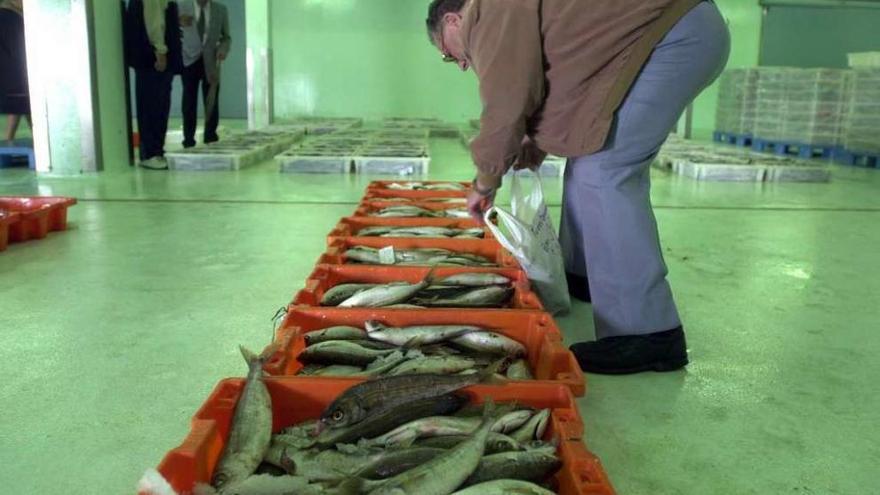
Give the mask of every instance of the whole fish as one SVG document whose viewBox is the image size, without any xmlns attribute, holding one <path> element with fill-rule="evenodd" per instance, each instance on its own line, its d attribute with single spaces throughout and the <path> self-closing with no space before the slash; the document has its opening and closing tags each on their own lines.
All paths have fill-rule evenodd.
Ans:
<svg viewBox="0 0 880 495">
<path fill-rule="evenodd" d="M 366 237 L 370 237 L 381 236 L 392 232 L 393 228 L 388 226 L 372 226 L 361 229 L 357 232 L 357 236 Z"/>
<path fill-rule="evenodd" d="M 467 219 L 471 217 L 470 212 L 465 209 L 459 208 L 454 209 L 449 209 L 444 211 L 445 216 L 449 218 Z"/>
<path fill-rule="evenodd" d="M 431 373 L 440 374 L 454 374 L 465 370 L 474 368 L 475 364 L 474 360 L 468 358 L 456 356 L 427 356 L 406 361 L 391 369 L 387 372 L 390 376 Z"/>
<path fill-rule="evenodd" d="M 373 362 L 376 358 L 391 354 L 394 350 L 376 350 L 367 348 L 350 341 L 327 341 L 307 347 L 297 358 L 304 363 L 315 363 L 338 364 L 353 366 L 366 366 Z"/>
<path fill-rule="evenodd" d="M 551 414 L 550 409 L 543 409 L 532 416 L 532 418 L 518 429 L 508 435 L 513 439 L 520 443 L 525 444 L 532 441 L 542 439 L 548 425 Z"/>
<path fill-rule="evenodd" d="M 471 417 L 435 416 L 412 421 L 376 438 L 362 441 L 361 447 L 383 446 L 388 447 L 411 446 L 417 439 L 428 436 L 455 436 L 471 434 L 478 426 L 480 422 L 479 418 Z M 523 410 L 508 413 L 501 416 L 493 423 L 491 431 L 495 433 L 505 433 L 520 427 L 531 417 L 531 412 Z"/>
<path fill-rule="evenodd" d="M 328 366 L 324 366 L 319 370 L 317 370 L 308 374 L 312 376 L 356 376 L 361 374 L 365 371 L 362 367 L 345 365 L 330 365 Z"/>
<path fill-rule="evenodd" d="M 380 458 L 362 468 L 355 476 L 369 480 L 380 480 L 389 478 L 395 476 L 418 466 L 435 458 L 439 455 L 445 453 L 448 449 L 420 447 L 400 450 L 385 450 Z"/>
<path fill-rule="evenodd" d="M 320 330 L 309 332 L 305 334 L 304 339 L 307 346 L 333 340 L 357 340 L 366 339 L 366 332 L 362 329 L 349 326 L 335 326 Z"/>
<path fill-rule="evenodd" d="M 239 348 L 249 368 L 246 382 L 236 405 L 226 445 L 212 477 L 212 486 L 223 493 L 249 478 L 260 464 L 270 444 L 272 431 L 272 409 L 271 398 L 263 381 L 263 366 L 275 350 L 275 346 L 269 346 L 259 357 L 243 347 Z"/>
<path fill-rule="evenodd" d="M 274 476 L 265 474 L 251 476 L 238 484 L 220 492 L 224 495 L 318 495 L 325 493 L 319 485 L 310 485 L 308 480 L 304 478 L 296 476 Z M 208 491 L 200 492 L 198 488 L 194 491 L 195 494 L 204 493 L 212 493 Z"/>
<path fill-rule="evenodd" d="M 514 380 L 533 380 L 534 378 L 530 370 L 527 362 L 523 359 L 518 359 L 509 365 L 505 374 L 507 378 Z"/>
<path fill-rule="evenodd" d="M 518 342 L 506 336 L 492 332 L 484 331 L 482 332 L 473 332 L 451 339 L 450 342 L 457 346 L 480 353 L 484 353 L 508 356 L 512 358 L 526 355 L 526 348 Z"/>
<path fill-rule="evenodd" d="M 396 369 L 407 362 L 416 359 L 421 359 L 422 353 L 418 351 L 412 351 L 404 350 L 402 351 L 396 351 L 384 357 L 378 358 L 360 373 L 355 374 L 355 376 L 367 376 L 369 377 L 380 376 Z"/>
<path fill-rule="evenodd" d="M 436 281 L 434 285 L 445 286 L 478 287 L 484 287 L 496 285 L 506 285 L 512 282 L 509 278 L 493 273 L 462 273 L 441 279 Z"/>
<path fill-rule="evenodd" d="M 370 264 L 380 264 L 380 260 L 377 250 L 370 250 L 363 248 L 353 248 L 345 251 L 344 255 L 347 260 Z"/>
<path fill-rule="evenodd" d="M 489 436 L 486 445 L 486 454 L 491 454 L 505 452 L 523 450 L 522 445 L 506 435 L 492 432 Z M 439 448 L 448 449 L 452 448 L 469 438 L 469 435 L 451 435 L 447 436 L 432 437 L 420 439 L 415 442 L 414 446 L 419 447 Z"/>
<path fill-rule="evenodd" d="M 515 480 L 496 480 L 471 486 L 462 490 L 456 491 L 450 495 L 555 495 L 555 492 L 543 488 L 530 482 Z"/>
<path fill-rule="evenodd" d="M 469 486 L 500 479 L 513 479 L 534 482 L 542 482 L 556 472 L 562 465 L 554 450 L 549 451 L 543 450 L 527 450 L 525 451 L 500 453 L 484 457 L 477 468 L 465 482 L 463 486 Z"/>
<path fill-rule="evenodd" d="M 378 411 L 365 419 L 351 426 L 322 430 L 315 440 L 317 446 L 323 448 L 354 442 L 362 438 L 371 438 L 385 433 L 401 425 L 420 418 L 455 413 L 467 402 L 467 398 L 458 394 L 450 393 L 435 397 L 435 396 L 414 400 L 401 406 Z"/>
<path fill-rule="evenodd" d="M 336 306 L 358 293 L 376 286 L 377 284 L 353 284 L 342 284 L 333 287 L 323 294 L 320 304 L 323 306 Z"/>
<path fill-rule="evenodd" d="M 291 475 L 305 478 L 311 482 L 334 481 L 340 480 L 350 477 L 366 466 L 374 462 L 382 457 L 382 452 L 367 453 L 363 451 L 358 453 L 345 453 L 332 449 L 322 450 L 312 449 L 306 450 L 292 449 L 279 442 L 273 442 L 265 458 L 266 462 L 283 468 Z"/>
<path fill-rule="evenodd" d="M 387 327 L 376 321 L 367 321 L 365 324 L 368 338 L 397 345 L 404 345 L 418 337 L 420 345 L 427 345 L 441 342 L 465 335 L 472 332 L 483 331 L 483 328 L 473 326 L 455 325 L 414 326 L 397 328 Z"/>
<path fill-rule="evenodd" d="M 431 495 L 447 495 L 460 486 L 477 467 L 484 453 L 486 441 L 494 421 L 493 413 L 494 408 L 490 399 L 486 404 L 486 408 L 482 422 L 476 432 L 469 439 L 443 454 L 415 468 L 391 478 L 370 492 L 370 495 L 393 495 L 408 494 Z"/>
<path fill-rule="evenodd" d="M 412 284 L 401 283 L 378 286 L 360 292 L 347 299 L 338 305 L 338 307 L 380 307 L 403 303 L 407 301 L 420 291 L 431 284 L 433 277 L 433 267 L 426 275 L 424 279 L 418 283 Z"/>
<path fill-rule="evenodd" d="M 473 375 L 454 375 L 450 376 L 430 374 L 396 376 L 379 378 L 355 385 L 344 392 L 326 408 L 321 417 L 321 422 L 326 426 L 334 429 L 342 428 L 359 423 L 369 416 L 390 409 L 396 409 L 403 404 L 418 400 L 441 396 L 483 381 L 493 376 L 504 363 L 504 359 L 499 361 Z"/>
<path fill-rule="evenodd" d="M 487 307 L 498 307 L 508 302 L 514 291 L 512 288 L 496 286 L 491 286 L 476 289 L 463 293 L 455 297 L 444 299 L 437 298 L 422 300 L 413 300 L 414 303 L 431 307 L 472 307 L 476 308 Z"/>
</svg>

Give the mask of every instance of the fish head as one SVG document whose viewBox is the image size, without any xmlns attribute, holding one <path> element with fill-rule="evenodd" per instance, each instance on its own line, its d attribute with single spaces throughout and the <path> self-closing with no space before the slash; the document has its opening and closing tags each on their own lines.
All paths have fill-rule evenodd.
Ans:
<svg viewBox="0 0 880 495">
<path fill-rule="evenodd" d="M 365 417 L 365 411 L 361 406 L 360 402 L 354 397 L 342 397 L 331 404 L 323 414 L 321 418 L 321 426 L 334 429 L 343 428 L 360 422 Z"/>
</svg>

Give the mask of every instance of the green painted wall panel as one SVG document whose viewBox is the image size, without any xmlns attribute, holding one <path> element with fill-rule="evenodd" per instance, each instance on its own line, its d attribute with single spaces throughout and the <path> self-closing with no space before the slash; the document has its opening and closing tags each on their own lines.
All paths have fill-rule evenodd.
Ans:
<svg viewBox="0 0 880 495">
<path fill-rule="evenodd" d="M 272 47 L 274 51 L 275 112 L 278 119 L 300 115 L 353 116 L 372 118 L 394 115 L 437 117 L 452 121 L 461 121 L 478 117 L 480 109 L 476 77 L 471 73 L 461 73 L 454 66 L 440 63 L 437 51 L 428 43 L 424 28 L 427 0 L 410 1 L 392 0 L 272 0 Z M 729 67 L 757 66 L 760 37 L 761 11 L 757 0 L 717 0 L 718 4 L 729 23 L 734 45 Z M 708 137 L 713 129 L 717 90 L 713 85 L 695 103 L 694 132 L 699 137 Z"/>
</svg>

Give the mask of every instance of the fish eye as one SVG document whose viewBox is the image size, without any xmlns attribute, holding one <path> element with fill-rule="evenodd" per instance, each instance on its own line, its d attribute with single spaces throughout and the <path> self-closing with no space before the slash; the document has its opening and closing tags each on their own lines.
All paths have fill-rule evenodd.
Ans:
<svg viewBox="0 0 880 495">
<path fill-rule="evenodd" d="M 337 411 L 334 411 L 331 417 L 332 420 L 337 422 L 342 420 L 345 416 L 344 412 L 340 410 L 335 410 Z"/>
</svg>

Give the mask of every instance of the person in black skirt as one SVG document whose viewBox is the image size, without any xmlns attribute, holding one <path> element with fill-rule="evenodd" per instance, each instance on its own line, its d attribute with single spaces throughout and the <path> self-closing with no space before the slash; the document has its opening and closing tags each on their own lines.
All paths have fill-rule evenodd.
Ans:
<svg viewBox="0 0 880 495">
<path fill-rule="evenodd" d="M 14 139 L 22 116 L 26 116 L 30 125 L 30 105 L 28 87 L 22 0 L 3 0 L 0 4 L 0 114 L 7 114 L 7 123 L 5 139 L 10 141 Z"/>
</svg>

